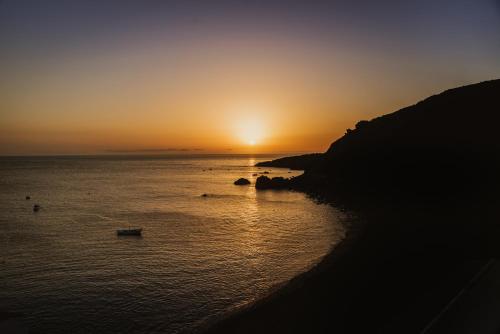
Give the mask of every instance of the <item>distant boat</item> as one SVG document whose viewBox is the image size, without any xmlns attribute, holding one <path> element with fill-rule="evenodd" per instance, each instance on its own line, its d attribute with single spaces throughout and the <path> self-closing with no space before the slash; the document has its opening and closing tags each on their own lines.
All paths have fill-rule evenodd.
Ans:
<svg viewBox="0 0 500 334">
<path fill-rule="evenodd" d="M 35 212 L 39 211 L 41 207 L 39 206 L 41 205 L 35 204 L 33 207 L 33 211 Z"/>
<path fill-rule="evenodd" d="M 117 235 L 120 236 L 141 236 L 142 232 L 142 228 L 129 228 L 125 229 L 118 229 L 117 231 Z"/>
</svg>

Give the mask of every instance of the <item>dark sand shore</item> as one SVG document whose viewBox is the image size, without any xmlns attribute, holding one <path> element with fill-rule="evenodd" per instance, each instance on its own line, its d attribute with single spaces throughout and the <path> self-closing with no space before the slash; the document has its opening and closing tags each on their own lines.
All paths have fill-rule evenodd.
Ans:
<svg viewBox="0 0 500 334">
<path fill-rule="evenodd" d="M 263 299 L 202 330 L 207 333 L 296 333 L 315 332 L 357 333 L 368 332 L 393 333 L 420 333 L 473 278 L 498 251 L 494 241 L 499 229 L 495 227 L 487 233 L 481 228 L 471 229 L 471 221 L 481 221 L 480 226 L 495 226 L 492 211 L 496 205 L 485 207 L 484 201 L 476 203 L 461 201 L 443 204 L 429 203 L 391 203 L 363 209 L 357 222 L 352 225 L 346 238 L 319 264 L 311 270 L 297 277 L 284 287 Z"/>
</svg>

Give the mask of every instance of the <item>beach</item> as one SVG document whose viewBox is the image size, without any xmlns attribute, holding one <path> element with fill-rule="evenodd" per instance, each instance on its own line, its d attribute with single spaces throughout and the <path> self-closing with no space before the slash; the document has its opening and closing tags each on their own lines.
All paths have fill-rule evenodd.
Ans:
<svg viewBox="0 0 500 334">
<path fill-rule="evenodd" d="M 398 208 L 374 209 L 352 226 L 344 240 L 312 270 L 297 277 L 282 289 L 262 300 L 226 318 L 206 329 L 205 333 L 233 333 L 278 332 L 282 333 L 327 332 L 350 333 L 372 332 L 391 333 L 421 333 L 434 318 L 486 264 L 490 257 L 485 252 L 490 245 L 483 244 L 485 238 L 470 240 L 471 236 L 477 236 L 478 231 L 453 232 L 442 224 L 435 226 L 434 234 L 429 234 L 427 229 L 443 218 L 459 223 L 478 216 L 472 203 L 468 209 L 457 212 L 455 203 L 450 203 L 450 207 L 437 209 L 433 204 L 409 205 Z M 451 234 L 446 242 L 438 242 L 443 233 Z M 483 209 L 480 219 L 491 219 L 489 213 Z"/>
</svg>

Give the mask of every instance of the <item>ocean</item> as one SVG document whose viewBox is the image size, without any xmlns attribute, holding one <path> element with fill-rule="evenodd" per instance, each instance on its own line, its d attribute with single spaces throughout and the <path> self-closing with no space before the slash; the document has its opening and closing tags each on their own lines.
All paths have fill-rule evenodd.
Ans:
<svg viewBox="0 0 500 334">
<path fill-rule="evenodd" d="M 192 330 L 262 296 L 313 266 L 344 237 L 343 214 L 332 206 L 316 203 L 302 193 L 286 191 L 256 191 L 253 185 L 258 174 L 268 171 L 270 176 L 295 176 L 302 172 L 283 169 L 253 167 L 255 163 L 278 157 L 267 155 L 194 155 L 129 156 L 0 157 L 0 311 L 17 312 L 22 315 L 18 320 L 33 333 L 175 333 Z M 143 227 L 142 237 L 117 237 L 116 229 L 132 226 Z M 232 183 L 242 176 L 253 182 L 248 186 L 236 186 Z M 34 203 L 42 207 L 37 213 L 32 210 Z"/>
</svg>

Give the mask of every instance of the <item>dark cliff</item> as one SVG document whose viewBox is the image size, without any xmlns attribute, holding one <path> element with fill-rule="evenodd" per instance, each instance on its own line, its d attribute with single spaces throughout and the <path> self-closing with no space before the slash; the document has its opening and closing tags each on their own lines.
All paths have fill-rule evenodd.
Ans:
<svg viewBox="0 0 500 334">
<path fill-rule="evenodd" d="M 440 94 L 432 96 L 414 105 L 369 121 L 359 121 L 354 129 L 348 129 L 345 135 L 334 142 L 324 154 L 313 155 L 305 169 L 304 175 L 293 180 L 293 186 L 325 193 L 333 191 L 376 195 L 381 193 L 429 195 L 461 190 L 462 189 L 484 191 L 499 182 L 496 170 L 500 164 L 500 80 L 494 80 L 448 90 Z M 300 156 L 276 160 L 276 164 L 268 163 L 267 166 L 290 167 L 301 164 L 304 158 Z"/>
</svg>

